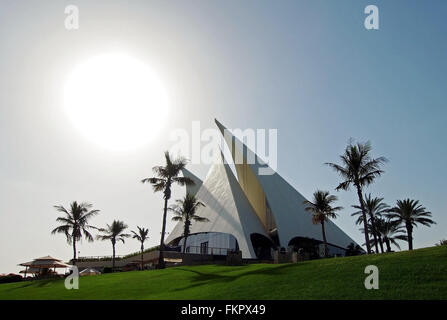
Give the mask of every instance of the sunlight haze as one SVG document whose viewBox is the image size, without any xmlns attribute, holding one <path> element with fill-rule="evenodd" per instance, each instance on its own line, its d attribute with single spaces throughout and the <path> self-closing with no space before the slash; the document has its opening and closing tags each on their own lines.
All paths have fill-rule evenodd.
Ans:
<svg viewBox="0 0 447 320">
<path fill-rule="evenodd" d="M 160 242 L 163 201 L 161 193 L 154 193 L 150 185 L 141 183 L 141 179 L 153 176 L 152 167 L 164 164 L 163 152 L 171 147 L 170 133 L 177 128 L 191 130 L 192 121 L 200 121 L 201 128 L 215 128 L 215 117 L 229 128 L 278 129 L 278 173 L 308 199 L 316 189 L 328 190 L 339 197 L 338 204 L 344 207 L 334 222 L 361 245 L 365 239 L 351 216 L 358 201 L 354 190 L 335 192 L 340 177 L 323 163 L 338 161 L 349 139 L 371 141 L 373 157 L 384 156 L 390 160 L 383 167 L 385 173 L 365 191 L 393 206 L 397 199 L 414 198 L 430 211 L 437 224 L 429 228 L 421 226 L 415 229 L 415 248 L 430 246 L 447 237 L 446 168 L 446 95 L 447 51 L 445 14 L 447 1 L 432 1 L 422 8 L 422 2 L 374 1 L 381 9 L 380 31 L 366 31 L 363 24 L 366 1 L 195 1 L 193 6 L 187 1 L 103 1 L 79 0 L 80 30 L 66 30 L 64 8 L 71 2 L 40 1 L 32 6 L 26 1 L 1 1 L 0 6 L 0 221 L 0 273 L 19 272 L 18 264 L 48 254 L 69 261 L 73 254 L 63 234 L 51 235 L 59 215 L 53 205 L 68 206 L 71 201 L 87 201 L 102 212 L 89 222 L 101 228 L 115 219 L 123 220 L 134 231 L 137 225 L 150 229 L 146 249 Z M 78 245 L 79 256 L 112 255 L 109 241 L 83 242 Z M 125 244 L 117 243 L 117 255 L 139 251 L 140 243 L 127 238 Z M 188 169 L 203 180 L 209 165 L 187 165 Z M 174 186 L 172 199 L 178 199 L 185 191 L 183 187 Z M 168 215 L 167 232 L 171 231 L 175 224 Z M 401 242 L 401 249 L 407 249 L 407 243 Z"/>
</svg>

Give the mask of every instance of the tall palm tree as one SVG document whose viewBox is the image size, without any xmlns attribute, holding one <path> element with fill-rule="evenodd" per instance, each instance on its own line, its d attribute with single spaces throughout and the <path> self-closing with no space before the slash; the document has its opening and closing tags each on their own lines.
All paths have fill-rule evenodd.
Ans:
<svg viewBox="0 0 447 320">
<path fill-rule="evenodd" d="M 419 200 L 414 200 L 407 199 L 403 200 L 397 200 L 396 206 L 390 209 L 388 215 L 390 219 L 394 219 L 398 224 L 404 224 L 407 231 L 408 242 L 409 250 L 413 250 L 413 227 L 417 226 L 418 223 L 429 227 L 432 224 L 437 224 L 431 219 L 431 212 L 426 211 L 426 208 L 419 204 Z"/>
<path fill-rule="evenodd" d="M 381 218 L 377 218 L 375 222 L 375 226 L 376 230 L 385 244 L 387 248 L 387 252 L 391 252 L 391 243 L 395 245 L 396 247 L 400 249 L 400 247 L 396 240 L 400 240 L 407 241 L 407 236 L 403 233 L 405 233 L 402 226 L 399 226 L 399 223 L 394 222 L 389 219 Z"/>
<path fill-rule="evenodd" d="M 106 228 L 102 228 L 98 230 L 104 234 L 102 235 L 98 235 L 97 238 L 99 240 L 110 240 L 112 244 L 113 249 L 112 262 L 112 271 L 114 271 L 115 267 L 115 246 L 117 241 L 122 241 L 122 243 L 126 243 L 124 239 L 130 237 L 130 234 L 129 234 L 124 233 L 124 231 L 128 226 L 123 222 L 118 220 L 114 220 L 111 225 L 107 224 Z"/>
<path fill-rule="evenodd" d="M 170 207 L 169 211 L 173 212 L 176 215 L 171 219 L 174 221 L 184 221 L 184 230 L 183 234 L 184 238 L 183 253 L 185 253 L 186 247 L 187 239 L 190 233 L 190 227 L 193 221 L 200 222 L 204 222 L 209 221 L 207 218 L 196 215 L 197 209 L 202 206 L 206 206 L 202 202 L 198 201 L 194 195 L 188 194 L 181 200 L 176 200 L 176 204 Z"/>
<path fill-rule="evenodd" d="M 144 242 L 149 239 L 148 234 L 149 230 L 142 227 L 137 226 L 138 232 L 132 231 L 131 231 L 133 234 L 132 238 L 137 239 L 141 244 L 141 270 L 143 270 L 144 260 L 144 256 L 143 258 L 144 252 Z"/>
<path fill-rule="evenodd" d="M 337 186 L 335 190 L 348 190 L 352 184 L 356 189 L 361 209 L 364 228 L 365 242 L 368 254 L 371 252 L 367 223 L 366 211 L 362 195 L 362 189 L 370 184 L 384 172 L 379 166 L 388 161 L 385 157 L 380 157 L 375 159 L 371 158 L 370 153 L 372 149 L 370 142 L 353 144 L 351 140 L 344 153 L 340 157 L 342 164 L 340 165 L 333 163 L 325 163 L 328 165 L 341 175 L 340 176 L 345 180 Z"/>
<path fill-rule="evenodd" d="M 325 230 L 325 224 L 330 218 L 335 219 L 337 215 L 336 212 L 342 209 L 340 206 L 336 207 L 332 207 L 333 202 L 337 201 L 337 197 L 334 195 L 330 195 L 328 191 L 316 190 L 313 195 L 313 202 L 306 200 L 303 203 L 308 206 L 304 209 L 309 212 L 313 215 L 312 220 L 314 224 L 321 224 L 322 230 L 322 234 L 325 251 L 325 257 L 328 257 L 328 248 Z"/>
<path fill-rule="evenodd" d="M 76 246 L 77 242 L 81 240 L 83 235 L 89 242 L 93 242 L 93 237 L 88 230 L 97 228 L 88 224 L 88 220 L 99 213 L 99 210 L 89 210 L 92 208 L 92 204 L 86 203 L 78 203 L 75 201 L 70 204 L 70 208 L 68 210 L 61 205 L 55 206 L 54 207 L 57 211 L 65 214 L 65 216 L 59 217 L 55 220 L 63 224 L 52 230 L 51 234 L 61 233 L 65 234 L 68 244 L 72 245 L 73 249 L 73 265 L 76 265 L 77 251 Z"/>
<path fill-rule="evenodd" d="M 192 179 L 185 177 L 179 177 L 182 169 L 185 168 L 187 161 L 182 157 L 172 160 L 168 151 L 165 151 L 165 158 L 166 164 L 163 166 L 157 166 L 153 167 L 153 171 L 157 177 L 146 178 L 141 181 L 143 183 L 148 183 L 152 184 L 154 192 L 163 192 L 164 204 L 163 218 L 160 245 L 160 249 L 158 265 L 160 269 L 165 267 L 163 250 L 164 252 L 164 240 L 166 224 L 166 219 L 168 207 L 168 202 L 171 197 L 171 188 L 172 184 L 187 185 L 195 184 Z"/>
<path fill-rule="evenodd" d="M 380 246 L 382 253 L 384 252 L 382 239 L 380 233 L 376 229 L 375 219 L 382 217 L 383 214 L 388 212 L 389 207 L 390 206 L 383 202 L 383 198 L 372 198 L 371 194 L 367 195 L 365 194 L 364 202 L 368 220 L 371 226 L 370 230 L 372 234 L 374 239 L 374 243 L 377 254 L 379 251 L 378 244 Z M 361 209 L 361 207 L 357 205 L 353 205 L 352 207 L 359 210 L 359 211 L 352 213 L 351 216 L 358 216 L 356 224 L 360 225 L 363 224 L 363 215 Z"/>
</svg>

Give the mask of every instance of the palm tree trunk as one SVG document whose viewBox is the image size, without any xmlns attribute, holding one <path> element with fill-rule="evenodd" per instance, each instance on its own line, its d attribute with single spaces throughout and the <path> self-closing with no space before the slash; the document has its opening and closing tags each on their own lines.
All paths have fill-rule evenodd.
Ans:
<svg viewBox="0 0 447 320">
<path fill-rule="evenodd" d="M 326 236 L 325 230 L 324 221 L 321 221 L 322 231 L 323 242 L 324 242 L 325 258 L 329 257 L 328 256 L 328 248 Z"/>
<path fill-rule="evenodd" d="M 113 251 L 112 260 L 112 272 L 114 272 L 115 268 L 115 244 L 116 243 L 112 242 Z"/>
<path fill-rule="evenodd" d="M 379 242 L 381 251 L 381 253 L 384 253 L 383 241 L 381 236 L 379 233 L 378 238 Z"/>
<path fill-rule="evenodd" d="M 411 224 L 407 223 L 406 225 L 408 240 L 408 244 L 409 250 L 413 250 L 413 241 L 412 232 L 412 228 Z"/>
<path fill-rule="evenodd" d="M 373 235 L 375 244 L 375 247 L 376 253 L 379 253 L 378 242 L 377 233 L 376 235 L 375 220 L 374 218 L 371 214 L 370 218 L 373 232 L 372 231 Z"/>
<path fill-rule="evenodd" d="M 376 235 L 374 231 L 373 233 L 373 236 L 375 244 L 375 253 L 379 253 L 378 240 Z"/>
<path fill-rule="evenodd" d="M 387 252 L 391 252 L 391 247 L 389 239 L 387 239 L 385 240 L 387 248 Z"/>
<path fill-rule="evenodd" d="M 141 249 L 141 270 L 143 270 L 144 262 L 144 246 L 142 242 Z"/>
<path fill-rule="evenodd" d="M 188 215 L 184 224 L 184 238 L 183 253 L 187 252 L 186 251 L 186 247 L 187 239 L 189 235 L 189 229 L 190 231 L 189 227 L 190 223 L 188 219 L 189 219 Z"/>
<path fill-rule="evenodd" d="M 362 192 L 360 187 L 357 183 L 356 187 L 359 200 L 362 212 L 364 228 L 365 240 L 366 247 L 367 249 L 367 253 L 369 254 L 371 253 L 371 249 L 370 244 L 368 231 L 367 224 L 367 219 L 363 201 Z"/>
<path fill-rule="evenodd" d="M 76 265 L 76 257 L 77 259 L 76 250 L 76 240 L 73 236 L 73 265 Z"/>
<path fill-rule="evenodd" d="M 164 211 L 163 216 L 163 220 L 161 236 L 160 243 L 159 257 L 158 264 L 158 268 L 162 269 L 165 268 L 163 250 L 164 252 L 164 238 L 166 225 L 166 221 L 168 204 L 168 199 L 165 195 Z"/>
<path fill-rule="evenodd" d="M 183 251 L 182 249 L 183 253 L 187 252 L 186 251 L 186 247 L 187 239 L 189 235 L 187 234 L 185 234 L 184 239 Z"/>
</svg>

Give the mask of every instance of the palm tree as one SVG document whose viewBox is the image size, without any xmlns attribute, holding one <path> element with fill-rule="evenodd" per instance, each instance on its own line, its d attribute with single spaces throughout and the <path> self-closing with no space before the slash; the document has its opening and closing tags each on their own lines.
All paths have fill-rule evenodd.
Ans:
<svg viewBox="0 0 447 320">
<path fill-rule="evenodd" d="M 112 271 L 114 271 L 115 267 L 115 246 L 117 241 L 122 241 L 122 243 L 126 243 L 124 239 L 130 237 L 130 234 L 128 234 L 124 233 L 124 231 L 128 226 L 123 222 L 118 220 L 114 220 L 111 225 L 107 224 L 106 228 L 99 229 L 99 231 L 103 233 L 103 235 L 98 235 L 97 238 L 99 240 L 110 240 L 112 244 L 113 249 L 112 262 Z"/>
<path fill-rule="evenodd" d="M 314 224 L 321 224 L 322 230 L 322 234 L 325 251 L 325 257 L 328 257 L 328 249 L 326 236 L 325 229 L 325 224 L 330 218 L 335 219 L 337 215 L 336 212 L 342 209 L 342 207 L 332 207 L 331 204 L 336 201 L 337 201 L 337 197 L 334 195 L 330 195 L 328 191 L 316 190 L 313 195 L 313 202 L 306 200 L 303 203 L 308 206 L 304 209 L 309 212 L 313 215 L 312 220 Z"/>
<path fill-rule="evenodd" d="M 345 255 L 348 256 L 354 256 L 362 254 L 362 249 L 358 244 L 354 245 L 355 244 L 351 242 L 348 246 L 347 246 Z"/>
<path fill-rule="evenodd" d="M 380 234 L 380 238 L 385 242 L 387 248 L 387 252 L 391 252 L 391 243 L 395 245 L 396 247 L 400 249 L 400 247 L 396 240 L 400 240 L 407 241 L 407 237 L 404 233 L 402 226 L 399 226 L 399 224 L 389 219 L 380 218 L 376 218 L 375 225 L 376 231 Z"/>
<path fill-rule="evenodd" d="M 417 226 L 418 223 L 426 226 L 430 226 L 432 224 L 437 224 L 431 219 L 431 212 L 426 211 L 426 208 L 419 204 L 419 200 L 414 200 L 406 199 L 404 200 L 397 200 L 396 206 L 390 209 L 388 215 L 390 219 L 395 219 L 396 223 L 400 224 L 404 224 L 407 231 L 409 250 L 413 250 L 413 227 Z"/>
<path fill-rule="evenodd" d="M 179 177 L 180 172 L 186 165 L 186 159 L 181 157 L 172 161 L 169 152 L 165 151 L 165 159 L 166 163 L 165 166 L 157 166 L 153 167 L 153 171 L 156 175 L 156 177 L 146 178 L 141 181 L 143 183 L 148 183 L 152 184 L 154 192 L 163 192 L 164 203 L 164 207 L 162 227 L 160 243 L 160 249 L 158 265 L 159 268 L 165 268 L 163 253 L 164 249 L 164 240 L 166 224 L 166 219 L 168 207 L 168 202 L 171 197 L 171 188 L 172 184 L 187 185 L 195 184 L 192 179 L 185 177 Z"/>
<path fill-rule="evenodd" d="M 68 210 L 61 205 L 53 207 L 58 211 L 65 214 L 65 216 L 59 217 L 55 220 L 63 224 L 52 230 L 51 234 L 61 233 L 65 234 L 68 244 L 73 245 L 73 265 L 75 265 L 77 256 L 76 255 L 77 251 L 76 247 L 76 243 L 81 240 L 83 235 L 89 242 L 93 242 L 93 237 L 87 229 L 97 229 L 97 228 L 88 224 L 88 220 L 99 213 L 99 210 L 89 210 L 92 208 L 92 204 L 86 203 L 78 203 L 75 201 L 70 204 L 70 209 Z"/>
<path fill-rule="evenodd" d="M 171 219 L 174 221 L 184 221 L 184 230 L 183 234 L 184 238 L 183 253 L 185 253 L 187 239 L 190 233 L 190 228 L 192 221 L 203 222 L 210 221 L 206 218 L 202 217 L 196 215 L 197 209 L 202 206 L 206 206 L 202 202 L 198 201 L 194 195 L 188 194 L 181 200 L 176 200 L 176 204 L 170 207 L 169 211 L 173 212 L 176 215 Z"/>
<path fill-rule="evenodd" d="M 368 233 L 373 235 L 373 239 L 370 239 L 370 243 L 371 247 L 375 246 L 375 253 L 384 253 L 383 240 L 376 223 L 376 220 L 380 218 L 376 217 L 375 217 L 373 222 L 370 221 L 367 223 Z M 362 228 L 362 234 L 364 230 Z M 380 247 L 380 252 L 379 249 L 379 245 Z"/>
<path fill-rule="evenodd" d="M 351 184 L 355 186 L 361 209 L 364 228 L 365 242 L 368 254 L 371 252 L 367 223 L 366 211 L 362 195 L 362 189 L 372 183 L 375 179 L 381 175 L 384 171 L 380 169 L 380 165 L 388 161 L 383 156 L 372 160 L 370 153 L 372 148 L 370 142 L 353 144 L 351 140 L 344 153 L 340 157 L 342 164 L 326 163 L 328 165 L 341 175 L 340 176 L 345 180 L 337 186 L 335 190 L 349 190 Z"/>
<path fill-rule="evenodd" d="M 132 238 L 137 239 L 141 244 L 141 270 L 143 270 L 144 260 L 143 256 L 144 252 L 144 242 L 149 239 L 148 234 L 149 230 L 142 227 L 137 226 L 138 232 L 138 233 L 134 231 L 131 231 L 133 234 Z"/>
<path fill-rule="evenodd" d="M 371 194 L 367 195 L 365 193 L 364 205 L 365 203 L 365 208 L 368 217 L 368 221 L 371 226 L 370 230 L 374 238 L 374 243 L 377 254 L 379 252 L 378 243 L 380 246 L 382 254 L 384 251 L 382 239 L 380 233 L 376 230 L 376 226 L 375 221 L 376 219 L 381 217 L 384 213 L 388 212 L 389 206 L 385 203 L 382 202 L 384 198 L 372 198 Z M 363 215 L 361 209 L 361 207 L 357 205 L 353 205 L 352 207 L 359 210 L 359 211 L 352 213 L 351 216 L 358 216 L 357 222 L 355 223 L 359 225 L 363 223 Z"/>
</svg>

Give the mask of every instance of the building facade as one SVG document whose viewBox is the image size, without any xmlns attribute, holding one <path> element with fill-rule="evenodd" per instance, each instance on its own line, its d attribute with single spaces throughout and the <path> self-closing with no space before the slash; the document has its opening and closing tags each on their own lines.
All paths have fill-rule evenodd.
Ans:
<svg viewBox="0 0 447 320">
<path fill-rule="evenodd" d="M 266 164 L 252 151 L 220 123 L 215 121 L 231 153 L 236 170 L 236 178 L 222 153 L 217 158 L 203 182 L 188 170 L 183 171 L 184 176 L 189 177 L 196 183 L 192 186 L 187 186 L 186 192 L 194 195 L 206 206 L 198 208 L 197 215 L 208 218 L 208 222 L 192 222 L 191 233 L 186 244 L 186 249 L 196 253 L 210 252 L 211 248 L 233 250 L 241 250 L 244 259 L 271 259 L 274 250 L 307 252 L 311 257 L 321 255 L 322 234 L 320 225 L 313 225 L 311 214 L 306 211 L 303 203 L 306 199 L 283 178 Z M 357 244 L 333 222 L 329 220 L 325 225 L 330 255 L 342 255 L 350 243 Z M 183 235 L 183 223 L 179 221 L 165 242 L 172 246 L 184 246 Z"/>
</svg>

